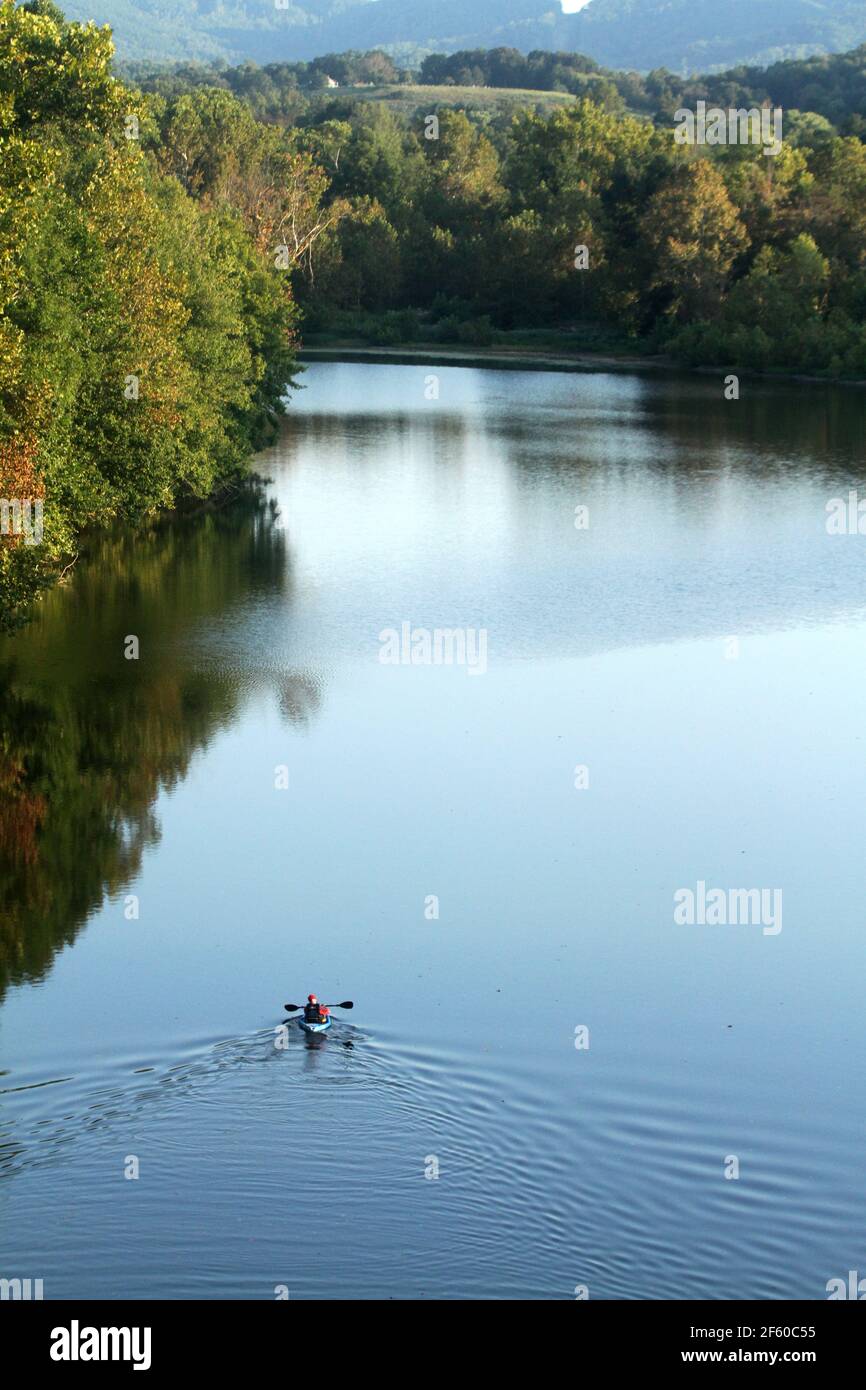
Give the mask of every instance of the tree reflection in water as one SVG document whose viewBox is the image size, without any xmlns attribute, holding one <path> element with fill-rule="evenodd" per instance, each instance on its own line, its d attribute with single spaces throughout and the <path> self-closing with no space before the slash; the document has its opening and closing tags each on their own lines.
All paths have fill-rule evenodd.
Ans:
<svg viewBox="0 0 866 1390">
<path fill-rule="evenodd" d="M 72 942 L 89 915 L 137 875 L 145 849 L 159 839 L 153 808 L 158 795 L 183 779 L 195 754 L 237 717 L 249 688 L 197 659 L 195 638 L 260 592 L 290 600 L 290 560 L 277 513 L 260 489 L 250 489 L 228 507 L 156 523 L 149 530 L 99 537 L 65 587 L 46 596 L 29 628 L 0 641 L 0 995 L 10 983 L 41 977 L 61 947 Z M 307 671 L 270 677 L 282 714 L 291 721 L 306 724 L 321 704 L 320 678 Z M 124 639 L 132 633 L 139 638 L 140 659 L 124 659 Z"/>
</svg>

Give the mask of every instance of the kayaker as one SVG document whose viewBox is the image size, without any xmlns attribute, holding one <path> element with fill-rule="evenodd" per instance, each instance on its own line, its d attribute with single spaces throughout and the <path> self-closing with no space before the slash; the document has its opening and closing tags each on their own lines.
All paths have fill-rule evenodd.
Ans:
<svg viewBox="0 0 866 1390">
<path fill-rule="evenodd" d="M 308 1002 L 304 1009 L 304 1017 L 306 1022 L 311 1023 L 322 1023 L 326 1021 L 330 1012 L 327 1006 L 320 1005 L 315 994 L 308 994 Z"/>
</svg>

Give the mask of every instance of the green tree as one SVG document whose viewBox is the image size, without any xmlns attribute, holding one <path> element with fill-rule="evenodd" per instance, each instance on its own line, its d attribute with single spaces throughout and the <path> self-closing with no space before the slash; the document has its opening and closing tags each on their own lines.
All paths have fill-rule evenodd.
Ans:
<svg viewBox="0 0 866 1390">
<path fill-rule="evenodd" d="M 654 314 L 678 322 L 711 317 L 721 306 L 736 260 L 748 247 L 748 235 L 717 168 L 708 159 L 698 159 L 679 165 L 649 201 L 641 223 L 644 251 L 646 293 L 652 297 Z"/>
<path fill-rule="evenodd" d="M 151 112 L 112 76 L 109 30 L 65 23 L 55 7 L 40 0 L 23 9 L 1 0 L 0 25 L 0 497 L 38 499 L 45 512 L 42 543 L 28 545 L 17 535 L 0 535 L 0 623 L 9 624 L 63 560 L 74 556 L 82 530 L 120 518 L 141 519 L 192 496 L 203 497 L 236 481 L 279 410 L 293 371 L 296 313 L 288 275 L 277 270 L 224 190 L 237 170 L 229 146 L 235 135 L 267 147 L 272 132 L 258 133 L 241 104 L 204 98 L 189 108 L 215 140 L 179 146 L 194 159 L 162 161 L 141 147 L 152 142 Z M 164 166 L 185 166 L 195 199 Z"/>
</svg>

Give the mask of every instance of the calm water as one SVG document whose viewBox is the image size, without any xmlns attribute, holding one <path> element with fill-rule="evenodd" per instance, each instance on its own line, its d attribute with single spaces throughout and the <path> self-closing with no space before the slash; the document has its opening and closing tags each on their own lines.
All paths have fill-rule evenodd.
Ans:
<svg viewBox="0 0 866 1390">
<path fill-rule="evenodd" d="M 294 1297 L 569 1298 L 584 1284 L 591 1298 L 824 1298 L 827 1279 L 866 1269 L 863 816 L 866 787 L 866 537 L 827 535 L 825 503 L 866 482 L 863 396 L 815 388 L 751 387 L 733 404 L 716 380 L 321 364 L 310 369 L 279 444 L 260 459 L 268 500 L 101 544 L 23 634 L 0 644 L 0 1276 L 44 1278 L 45 1297 L 271 1298 L 280 1284 Z M 674 893 L 702 880 L 710 887 L 782 889 L 783 926 L 674 924 Z M 402 625 L 486 630 L 488 669 L 381 663 L 379 633 Z M 294 1030 L 275 1048 L 283 1004 L 311 991 L 357 1004 L 318 1046 Z M 123 659 L 130 634 L 140 638 L 140 660 Z M 575 529 L 575 507 L 588 507 L 589 529 Z"/>
</svg>

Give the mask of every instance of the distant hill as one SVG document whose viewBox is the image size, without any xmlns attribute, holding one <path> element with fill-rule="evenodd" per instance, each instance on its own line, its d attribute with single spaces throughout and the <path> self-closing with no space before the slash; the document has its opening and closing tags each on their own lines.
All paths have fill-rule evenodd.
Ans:
<svg viewBox="0 0 866 1390">
<path fill-rule="evenodd" d="M 845 51 L 866 41 L 866 0 L 729 0 L 592 0 L 578 14 L 563 14 L 559 0 L 363 0 L 163 0 L 67 0 L 63 6 L 69 18 L 112 24 L 120 59 L 255 61 L 259 63 L 308 59 L 331 52 L 381 47 L 413 64 L 428 53 L 509 46 L 528 52 L 535 49 L 583 52 L 608 67 L 646 70 L 663 66 L 677 72 L 718 70 L 740 64 L 768 64 L 782 59 Z"/>
<path fill-rule="evenodd" d="M 409 119 L 439 106 L 456 108 L 497 124 L 523 106 L 547 113 L 559 106 L 587 97 L 611 113 L 630 113 L 669 127 L 678 108 L 704 100 L 711 106 L 746 108 L 764 105 L 781 106 L 785 113 L 785 137 L 790 143 L 816 145 L 836 134 L 866 139 L 866 47 L 865 43 L 849 53 L 783 60 L 765 67 L 742 65 L 719 72 L 681 76 L 660 68 L 646 74 L 605 68 L 583 55 L 538 51 L 523 56 L 517 49 L 468 50 L 430 56 L 411 74 L 379 50 L 350 52 L 294 62 L 228 65 L 221 61 L 170 64 L 138 59 L 117 64 L 119 74 L 135 85 L 170 100 L 201 86 L 222 87 L 246 103 L 258 121 L 293 125 L 300 116 L 346 120 L 357 103 L 378 103 Z"/>
</svg>

